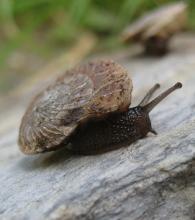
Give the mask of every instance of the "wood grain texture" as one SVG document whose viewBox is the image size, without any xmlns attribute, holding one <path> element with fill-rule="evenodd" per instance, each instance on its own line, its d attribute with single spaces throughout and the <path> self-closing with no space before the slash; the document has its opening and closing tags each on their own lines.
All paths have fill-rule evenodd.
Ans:
<svg viewBox="0 0 195 220">
<path fill-rule="evenodd" d="M 160 104 L 151 114 L 152 126 L 159 132 L 157 136 L 150 136 L 124 148 L 101 155 L 91 156 L 76 156 L 70 155 L 64 150 L 44 155 L 36 155 L 31 157 L 22 155 L 17 146 L 18 126 L 25 107 L 22 103 L 0 114 L 0 147 L 1 151 L 0 158 L 0 184 L 1 188 L 0 195 L 0 219 L 26 219 L 30 220 L 39 219 L 55 220 L 60 219 L 100 219 L 163 220 L 171 219 L 193 220 L 195 215 L 195 118 L 194 114 L 195 108 L 195 72 L 195 37 L 189 38 L 187 34 L 178 40 L 177 49 L 167 56 L 160 59 L 138 57 L 121 59 L 120 63 L 124 65 L 131 74 L 134 82 L 133 105 L 139 103 L 146 91 L 157 82 L 161 82 L 162 90 L 177 81 L 183 82 L 183 88 L 175 93 Z M 184 46 L 186 42 L 190 42 L 188 47 Z"/>
</svg>

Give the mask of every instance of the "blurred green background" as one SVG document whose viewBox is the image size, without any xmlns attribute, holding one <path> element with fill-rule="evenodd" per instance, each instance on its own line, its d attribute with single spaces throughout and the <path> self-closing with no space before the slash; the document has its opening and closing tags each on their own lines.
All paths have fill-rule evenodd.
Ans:
<svg viewBox="0 0 195 220">
<path fill-rule="evenodd" d="M 121 31 L 125 27 L 142 14 L 147 11 L 173 1 L 169 0 L 81 0 L 0 0 L 0 88 L 0 92 L 5 92 L 11 87 L 16 85 L 20 80 L 40 66 L 44 64 L 45 60 L 51 59 L 63 51 L 66 51 L 74 45 L 84 33 L 94 33 L 98 40 L 98 43 L 93 52 L 109 51 L 117 48 L 121 46 L 118 37 Z M 189 10 L 188 29 L 195 30 L 195 0 L 188 0 Z M 22 56 L 31 61 L 27 66 L 23 65 L 23 69 L 18 67 L 20 60 L 16 59 L 17 55 Z"/>
</svg>

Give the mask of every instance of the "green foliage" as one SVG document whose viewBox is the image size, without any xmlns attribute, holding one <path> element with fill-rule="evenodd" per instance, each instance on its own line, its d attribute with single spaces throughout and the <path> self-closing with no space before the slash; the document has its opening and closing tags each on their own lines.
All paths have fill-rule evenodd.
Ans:
<svg viewBox="0 0 195 220">
<path fill-rule="evenodd" d="M 188 1 L 190 11 L 189 18 L 189 27 L 193 29 L 195 29 L 195 1 L 193 0 L 188 0 L 187 3 Z"/>
<path fill-rule="evenodd" d="M 92 32 L 101 38 L 102 44 L 106 49 L 106 45 L 116 45 L 111 42 L 118 42 L 114 39 L 121 30 L 133 20 L 142 14 L 146 11 L 171 1 L 172 0 L 91 0 L 0 0 L 0 62 L 2 62 L 12 49 L 26 45 L 30 45 L 34 48 L 35 44 L 41 50 L 45 51 L 48 47 L 52 49 L 58 47 L 60 44 L 60 47 L 70 45 L 85 32 Z M 195 0 L 188 0 L 190 12 L 189 19 L 189 27 L 193 29 L 195 28 Z M 111 44 L 109 41 L 110 38 Z"/>
</svg>

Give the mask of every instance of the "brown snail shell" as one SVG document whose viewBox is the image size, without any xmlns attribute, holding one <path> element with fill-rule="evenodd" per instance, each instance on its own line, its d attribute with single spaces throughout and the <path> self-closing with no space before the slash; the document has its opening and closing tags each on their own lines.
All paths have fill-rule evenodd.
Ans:
<svg viewBox="0 0 195 220">
<path fill-rule="evenodd" d="M 100 60 L 98 61 L 93 61 L 73 68 L 65 72 L 65 73 L 46 89 L 37 95 L 32 101 L 23 117 L 20 127 L 19 136 L 19 143 L 21 151 L 26 154 L 33 154 L 57 149 L 62 141 L 65 142 L 66 140 L 78 126 L 81 123 L 93 117 L 104 117 L 107 113 L 117 111 L 123 111 L 129 108 L 131 101 L 132 82 L 128 75 L 127 71 L 120 65 L 110 60 Z"/>
<path fill-rule="evenodd" d="M 156 54 L 161 48 L 158 49 L 159 44 L 165 50 L 167 50 L 167 43 L 171 36 L 180 31 L 185 27 L 187 19 L 187 4 L 183 2 L 178 3 L 174 3 L 163 6 L 158 9 L 148 13 L 144 15 L 124 30 L 122 34 L 122 38 L 124 42 L 134 41 L 137 42 L 141 42 L 146 46 L 146 50 L 150 49 L 151 43 L 156 44 L 151 46 L 155 47 L 156 45 Z M 150 51 L 146 51 L 146 52 L 150 53 Z M 151 51 L 151 52 L 155 53 L 155 51 Z"/>
</svg>

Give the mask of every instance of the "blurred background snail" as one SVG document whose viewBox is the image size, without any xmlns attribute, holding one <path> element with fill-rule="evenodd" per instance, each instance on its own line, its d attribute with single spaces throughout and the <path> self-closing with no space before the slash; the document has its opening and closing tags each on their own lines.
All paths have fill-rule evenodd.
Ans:
<svg viewBox="0 0 195 220">
<path fill-rule="evenodd" d="M 179 2 L 175 3 L 172 3 L 161 7 L 151 12 L 147 13 L 126 28 L 125 29 L 122 34 L 122 38 L 124 42 L 140 42 L 144 46 L 146 54 L 155 55 L 162 55 L 166 54 L 169 50 L 169 42 L 172 36 L 182 30 L 186 27 L 187 19 L 187 4 L 184 2 Z"/>
<path fill-rule="evenodd" d="M 153 100 L 149 102 L 152 95 L 160 86 L 159 84 L 154 85 L 137 107 L 129 108 L 131 102 L 132 82 L 127 72 L 122 66 L 111 60 L 96 60 L 73 68 L 67 71 L 64 75 L 59 78 L 46 89 L 37 95 L 31 103 L 24 116 L 21 123 L 19 137 L 19 142 L 20 148 L 24 153 L 29 154 L 39 153 L 43 152 L 56 150 L 62 147 L 66 147 L 73 152 L 83 154 L 88 154 L 107 151 L 107 150 L 126 145 L 146 136 L 148 132 L 157 133 L 152 127 L 149 116 L 150 111 L 163 99 L 172 92 L 177 89 L 182 87 L 182 83 L 177 83 Z"/>
</svg>

